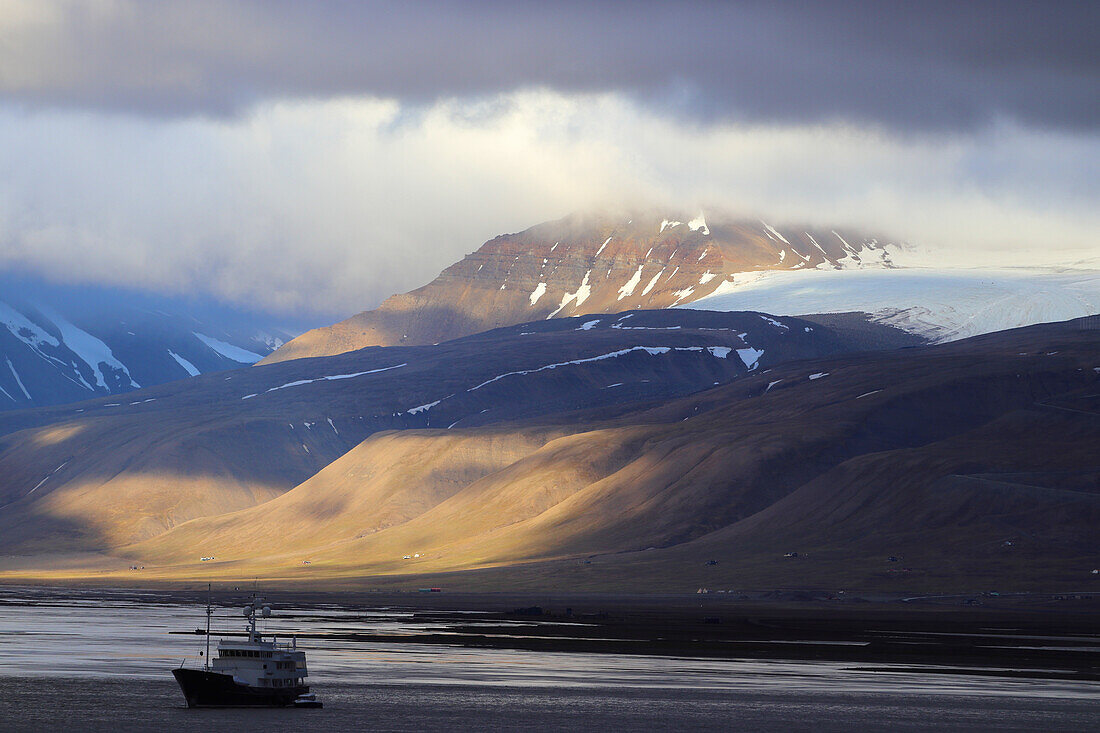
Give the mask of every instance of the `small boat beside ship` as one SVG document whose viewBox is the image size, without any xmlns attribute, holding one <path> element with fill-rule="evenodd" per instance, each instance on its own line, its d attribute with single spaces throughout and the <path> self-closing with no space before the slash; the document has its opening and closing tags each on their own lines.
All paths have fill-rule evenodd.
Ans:
<svg viewBox="0 0 1100 733">
<path fill-rule="evenodd" d="M 257 619 L 271 617 L 271 605 L 254 595 L 242 611 L 248 622 L 246 639 L 220 639 L 217 645 L 217 658 L 210 657 L 210 620 L 214 610 L 209 600 L 207 606 L 206 651 L 202 670 L 179 667 L 172 672 L 186 699 L 188 707 L 286 707 L 319 708 L 323 705 L 310 690 L 306 680 L 308 674 L 305 652 L 298 649 L 296 637 L 282 644 L 273 636 L 266 640 L 257 630 Z"/>
</svg>

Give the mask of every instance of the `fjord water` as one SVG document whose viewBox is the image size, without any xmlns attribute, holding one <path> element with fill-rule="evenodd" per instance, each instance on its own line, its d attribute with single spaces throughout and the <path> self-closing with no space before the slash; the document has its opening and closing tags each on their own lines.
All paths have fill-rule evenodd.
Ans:
<svg viewBox="0 0 1100 733">
<path fill-rule="evenodd" d="M 0 730 L 224 730 L 258 726 L 281 730 L 510 730 L 581 730 L 603 728 L 618 730 L 849 730 L 854 728 L 916 730 L 1090 730 L 1100 725 L 1100 683 L 1035 679 L 1012 679 L 891 671 L 859 671 L 847 663 L 739 660 L 469 648 L 410 643 L 388 644 L 348 641 L 347 632 L 409 634 L 446 632 L 443 624 L 414 617 L 412 609 L 388 608 L 366 611 L 333 605 L 279 608 L 265 631 L 280 636 L 303 633 L 313 689 L 326 704 L 323 710 L 188 710 L 169 670 L 177 665 L 200 666 L 203 637 L 188 633 L 205 622 L 201 605 L 168 602 L 156 594 L 5 589 L 0 596 Z M 244 624 L 237 608 L 217 611 L 214 632 L 240 631 Z"/>
</svg>

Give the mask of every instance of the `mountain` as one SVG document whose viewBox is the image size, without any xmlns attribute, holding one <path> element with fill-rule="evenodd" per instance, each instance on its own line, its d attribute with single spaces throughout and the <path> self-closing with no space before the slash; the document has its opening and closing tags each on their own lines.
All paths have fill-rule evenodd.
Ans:
<svg viewBox="0 0 1100 733">
<path fill-rule="evenodd" d="M 359 586 L 437 584 L 466 589 L 689 591 L 700 588 L 801 587 L 907 591 L 1081 589 L 1091 582 L 1100 557 L 1094 534 L 1100 515 L 1100 422 L 1096 388 L 1100 379 L 1100 331 L 1095 319 L 1030 327 L 947 344 L 785 363 L 691 396 L 560 420 L 547 418 L 459 430 L 409 431 L 374 435 L 300 485 L 259 507 L 188 522 L 118 553 L 150 566 L 150 578 L 241 577 L 258 573 L 287 580 L 337 582 Z M 193 560 L 200 553 L 217 556 L 218 563 L 200 568 Z"/>
<path fill-rule="evenodd" d="M 724 282 L 708 296 L 679 307 L 734 311 L 760 309 L 783 314 L 798 314 L 858 311 L 871 314 L 873 319 L 937 341 L 946 341 L 1033 324 L 1070 319 L 1100 313 L 1100 267 L 1042 269 L 1032 268 L 943 269 L 924 268 L 868 269 L 857 271 L 764 271 L 742 274 Z"/>
<path fill-rule="evenodd" d="M 1062 268 L 1010 268 L 994 262 L 975 268 L 912 267 L 920 258 L 912 247 L 890 244 L 885 238 L 852 232 L 802 227 L 774 226 L 764 222 L 631 214 L 627 216 L 572 216 L 492 239 L 421 288 L 389 298 L 379 307 L 330 326 L 309 330 L 265 357 L 263 363 L 339 353 L 367 346 L 434 343 L 496 327 L 540 319 L 668 307 L 739 311 L 750 310 L 796 315 L 859 311 L 871 314 L 877 320 L 939 342 L 1027 325 L 1075 318 L 1100 312 L 1100 271 L 1090 259 Z"/>
<path fill-rule="evenodd" d="M 0 413 L 0 551 L 10 555 L 65 550 L 102 551 L 152 537 L 189 520 L 263 504 L 310 478 L 374 433 L 397 430 L 408 436 L 433 427 L 455 430 L 524 420 L 585 421 L 567 415 L 595 408 L 617 410 L 641 403 L 656 403 L 745 377 L 787 361 L 920 342 L 900 331 L 853 317 L 835 325 L 749 313 L 718 313 L 667 310 L 548 321 L 499 329 L 434 346 L 374 347 L 335 356 L 292 361 L 196 377 L 137 391 L 123 399 L 105 398 L 76 404 Z M 473 475 L 486 459 L 471 456 L 461 475 Z"/>
<path fill-rule="evenodd" d="M 237 368 L 256 362 L 292 337 L 292 333 L 271 323 L 272 317 L 160 298 L 121 295 L 100 290 L 36 286 L 23 289 L 6 279 L 0 298 L 0 411 L 72 402 L 102 395 L 115 395 L 199 374 Z"/>
<path fill-rule="evenodd" d="M 922 592 L 956 588 L 1079 589 L 1100 561 L 1093 535 L 1100 513 L 1099 423 L 1100 325 L 1095 318 L 1026 327 L 937 345 L 913 345 L 911 336 L 852 316 L 811 319 L 667 310 L 534 322 L 432 346 L 376 348 L 201 377 L 144 391 L 137 405 L 90 404 L 0 415 L 0 476 L 5 476 L 0 536 L 7 576 L 132 578 L 123 567 L 145 564 L 143 580 L 262 576 L 287 581 L 414 587 L 427 583 L 466 588 L 685 591 L 701 587 L 845 587 Z M 229 508 L 204 504 L 193 497 L 202 489 L 253 494 Z M 843 332 L 865 333 L 859 344 L 844 341 Z M 304 478 L 287 481 L 295 465 Z"/>
<path fill-rule="evenodd" d="M 666 307 L 691 302 L 711 293 L 735 273 L 767 269 L 790 270 L 877 267 L 889 267 L 901 248 L 867 235 L 803 227 L 776 228 L 764 222 L 647 215 L 624 216 L 572 216 L 494 238 L 419 289 L 387 299 L 382 305 L 336 324 L 306 332 L 267 357 L 263 363 L 340 353 L 374 345 L 431 344 L 501 326 L 543 319 Z"/>
</svg>

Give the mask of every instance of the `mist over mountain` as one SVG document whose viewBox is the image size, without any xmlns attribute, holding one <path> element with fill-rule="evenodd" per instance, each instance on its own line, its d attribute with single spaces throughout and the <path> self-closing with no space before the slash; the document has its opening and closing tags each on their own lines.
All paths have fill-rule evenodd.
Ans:
<svg viewBox="0 0 1100 733">
<path fill-rule="evenodd" d="M 373 345 L 434 343 L 501 326 L 535 320 L 636 309 L 664 308 L 692 302 L 713 292 L 731 276 L 744 271 L 894 267 L 894 258 L 905 254 L 902 247 L 876 235 L 804 227 L 777 229 L 766 222 L 648 211 L 629 214 L 578 214 L 493 238 L 421 288 L 389 298 L 382 305 L 341 322 L 303 334 L 266 359 L 265 364 L 286 359 L 339 353 Z"/>
<path fill-rule="evenodd" d="M 647 212 L 578 214 L 491 239 L 420 288 L 390 297 L 378 307 L 337 323 L 306 332 L 264 359 L 264 363 L 343 352 L 374 345 L 434 343 L 495 327 L 537 319 L 669 307 L 721 310 L 757 310 L 791 315 L 859 311 L 927 338 L 946 340 L 1042 322 L 1071 319 L 1100 311 L 1100 267 L 1093 259 L 1056 267 L 1011 267 L 1009 258 L 988 258 L 979 266 L 949 267 L 936 254 L 887 235 L 696 214 Z"/>
</svg>

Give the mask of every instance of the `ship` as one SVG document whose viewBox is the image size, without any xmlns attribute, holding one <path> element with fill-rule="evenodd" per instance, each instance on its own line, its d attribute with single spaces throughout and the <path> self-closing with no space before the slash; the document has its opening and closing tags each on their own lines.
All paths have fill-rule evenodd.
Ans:
<svg viewBox="0 0 1100 733">
<path fill-rule="evenodd" d="M 322 704 L 311 691 L 306 681 L 308 673 L 304 651 L 298 650 L 296 636 L 287 642 L 279 642 L 275 635 L 266 640 L 257 630 L 257 619 L 271 617 L 271 605 L 263 599 L 254 595 L 242 610 L 247 622 L 247 639 L 220 639 L 217 645 L 217 658 L 210 659 L 210 622 L 213 611 L 211 600 L 207 602 L 206 650 L 202 669 L 187 668 L 182 665 L 172 671 L 185 697 L 188 707 L 283 707 L 320 708 Z"/>
</svg>

